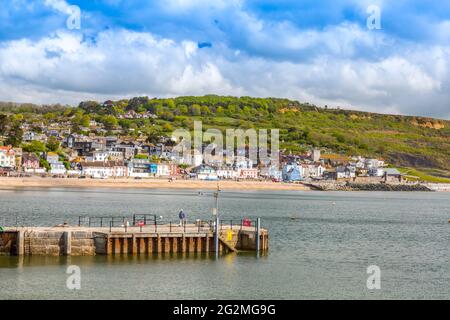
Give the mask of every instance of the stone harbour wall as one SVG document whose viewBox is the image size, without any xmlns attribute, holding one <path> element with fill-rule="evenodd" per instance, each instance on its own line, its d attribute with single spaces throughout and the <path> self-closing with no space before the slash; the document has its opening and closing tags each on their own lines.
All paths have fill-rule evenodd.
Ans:
<svg viewBox="0 0 450 320">
<path fill-rule="evenodd" d="M 101 254 L 105 252 L 106 235 L 101 233 L 85 231 L 63 232 L 59 231 L 44 231 L 35 232 L 23 231 L 23 255 L 68 255 L 77 256 Z M 2 233 L 0 243 L 0 253 L 9 254 L 19 254 L 17 251 L 17 241 L 19 232 Z M 8 246 L 8 240 L 10 243 Z"/>
<path fill-rule="evenodd" d="M 0 254 L 7 255 L 28 255 L 65 256 L 84 256 L 122 254 L 184 253 L 190 253 L 211 252 L 215 251 L 214 242 L 214 235 L 209 229 L 205 232 L 190 232 L 186 233 L 172 232 L 163 229 L 156 233 L 126 232 L 92 229 L 59 228 L 49 229 L 36 227 L 32 228 L 25 228 L 13 229 L 0 233 Z M 221 231 L 219 239 L 219 252 L 256 250 L 256 231 L 253 227 L 242 230 L 242 226 L 233 230 L 225 228 Z M 260 237 L 260 250 L 264 251 L 268 250 L 268 234 L 266 230 L 261 230 Z"/>
</svg>

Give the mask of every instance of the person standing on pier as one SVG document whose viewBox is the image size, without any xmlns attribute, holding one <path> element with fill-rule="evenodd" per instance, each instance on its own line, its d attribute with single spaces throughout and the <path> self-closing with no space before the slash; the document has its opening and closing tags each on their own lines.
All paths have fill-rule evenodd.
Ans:
<svg viewBox="0 0 450 320">
<path fill-rule="evenodd" d="M 181 226 L 183 226 L 183 222 L 184 224 L 186 219 L 186 214 L 184 212 L 182 208 L 179 213 L 180 225 Z"/>
</svg>

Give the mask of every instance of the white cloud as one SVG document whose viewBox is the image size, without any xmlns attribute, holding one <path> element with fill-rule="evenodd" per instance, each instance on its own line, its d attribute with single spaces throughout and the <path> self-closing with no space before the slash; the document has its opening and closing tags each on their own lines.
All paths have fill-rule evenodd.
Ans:
<svg viewBox="0 0 450 320">
<path fill-rule="evenodd" d="M 251 56 L 242 52 L 236 56 L 236 51 L 222 43 L 215 44 L 213 48 L 198 49 L 192 41 L 177 41 L 157 37 L 151 34 L 121 30 L 112 30 L 101 32 L 94 42 L 83 41 L 82 36 L 64 31 L 38 41 L 24 40 L 4 42 L 0 47 L 0 100 L 43 103 L 56 102 L 77 104 L 80 100 L 93 99 L 104 100 L 108 98 L 116 99 L 138 95 L 161 96 L 194 95 L 213 93 L 219 94 L 287 97 L 324 105 L 347 107 L 378 112 L 392 112 L 438 116 L 450 118 L 448 103 L 450 96 L 449 67 L 450 47 L 422 47 L 411 44 L 404 44 L 394 53 L 378 60 L 355 59 L 341 52 L 351 52 L 355 41 L 362 41 L 376 47 L 372 40 L 355 26 L 342 25 L 332 29 L 309 33 L 304 43 L 294 37 L 284 44 L 305 49 L 327 43 L 329 48 L 313 59 L 291 62 Z M 343 41 L 332 41 L 333 34 L 344 35 Z"/>
<path fill-rule="evenodd" d="M 238 5 L 242 2 L 239 0 L 162 0 L 160 6 L 172 11 L 183 11 L 189 9 L 205 8 L 205 7 L 213 9 L 223 9 L 230 6 Z"/>
<path fill-rule="evenodd" d="M 65 14 L 68 13 L 70 6 L 65 0 L 45 0 L 44 3 L 45 5 L 54 9 L 55 10 Z"/>
</svg>

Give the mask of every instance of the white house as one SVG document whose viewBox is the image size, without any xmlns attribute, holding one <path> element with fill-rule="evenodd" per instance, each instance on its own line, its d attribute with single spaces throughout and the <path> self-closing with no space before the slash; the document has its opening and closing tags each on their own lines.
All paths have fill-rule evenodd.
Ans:
<svg viewBox="0 0 450 320">
<path fill-rule="evenodd" d="M 91 162 L 104 162 L 108 160 L 109 155 L 108 151 L 103 151 L 95 150 L 97 151 L 93 151 L 92 154 L 86 157 L 86 161 Z M 122 152 L 118 152 L 116 153 L 120 153 Z"/>
<path fill-rule="evenodd" d="M 170 176 L 170 166 L 166 163 L 159 163 L 157 166 L 157 171 L 156 175 L 159 176 Z"/>
<path fill-rule="evenodd" d="M 50 173 L 53 174 L 58 175 L 62 175 L 66 174 L 66 169 L 63 163 L 63 162 L 60 161 L 50 162 Z"/>
<path fill-rule="evenodd" d="M 127 174 L 127 167 L 122 164 L 124 163 L 120 162 L 108 161 L 110 162 L 87 162 L 81 163 L 82 169 L 82 174 L 88 176 L 95 178 L 121 177 L 125 177 Z"/>
<path fill-rule="evenodd" d="M 132 160 L 128 162 L 127 171 L 127 176 L 131 177 L 148 178 L 150 175 L 150 168 L 151 164 L 148 159 L 132 159 Z M 153 173 L 155 176 L 156 174 L 156 167 Z"/>
<path fill-rule="evenodd" d="M 365 163 L 366 168 L 370 169 L 371 168 L 377 168 L 381 165 L 379 165 L 379 160 L 377 159 L 367 159 L 366 158 Z"/>
<path fill-rule="evenodd" d="M 26 131 L 25 133 L 24 131 L 23 137 L 23 141 L 28 142 L 35 140 L 36 136 L 36 133 L 32 131 Z"/>
<path fill-rule="evenodd" d="M 239 169 L 239 178 L 246 179 L 257 179 L 259 176 L 259 169 L 255 168 L 243 168 Z"/>
<path fill-rule="evenodd" d="M 108 151 L 107 152 L 107 158 L 105 159 L 112 161 L 122 161 L 124 160 L 124 156 L 123 152 L 110 150 Z"/>
<path fill-rule="evenodd" d="M 3 168 L 13 168 L 16 166 L 15 159 L 15 151 L 9 146 L 5 146 L 7 147 L 0 146 L 0 167 Z"/>
<path fill-rule="evenodd" d="M 192 173 L 196 174 L 197 178 L 200 180 L 218 180 L 218 178 L 216 170 L 214 168 L 207 165 L 202 164 L 192 169 L 191 172 Z"/>
<path fill-rule="evenodd" d="M 236 170 L 230 167 L 220 167 L 222 168 L 218 168 L 216 172 L 219 179 L 235 179 L 239 177 L 239 172 Z"/>
<path fill-rule="evenodd" d="M 59 155 L 56 153 L 52 152 L 48 152 L 46 156 L 46 158 L 47 162 L 51 164 L 52 163 L 58 163 L 59 161 Z"/>
<path fill-rule="evenodd" d="M 58 153 L 50 152 L 46 154 L 46 159 L 50 166 L 50 173 L 56 175 L 62 175 L 66 174 L 66 169 L 62 161 L 59 161 L 59 157 Z"/>
<path fill-rule="evenodd" d="M 369 168 L 368 172 L 369 176 L 381 177 L 385 174 L 385 170 L 382 168 Z"/>
</svg>

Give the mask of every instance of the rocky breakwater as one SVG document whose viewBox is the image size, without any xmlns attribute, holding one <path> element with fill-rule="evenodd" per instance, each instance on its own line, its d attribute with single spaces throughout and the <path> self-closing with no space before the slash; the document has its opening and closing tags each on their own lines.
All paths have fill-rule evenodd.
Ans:
<svg viewBox="0 0 450 320">
<path fill-rule="evenodd" d="M 318 183 L 310 184 L 312 188 L 317 190 L 328 191 L 417 191 L 426 192 L 435 191 L 425 185 L 419 184 L 397 184 L 375 183 L 357 183 L 345 181 L 326 181 Z"/>
<path fill-rule="evenodd" d="M 432 190 L 425 186 L 420 184 L 386 184 L 382 183 L 376 184 L 371 184 L 351 183 L 347 183 L 345 187 L 353 191 L 415 191 L 428 192 Z"/>
</svg>

